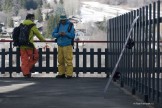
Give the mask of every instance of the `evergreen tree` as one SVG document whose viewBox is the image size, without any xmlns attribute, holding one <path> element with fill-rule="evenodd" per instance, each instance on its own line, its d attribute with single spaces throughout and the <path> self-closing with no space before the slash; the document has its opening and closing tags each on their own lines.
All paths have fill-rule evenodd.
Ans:
<svg viewBox="0 0 162 108">
<path fill-rule="evenodd" d="M 107 20 L 105 16 L 104 19 L 104 20 L 100 22 L 96 22 L 96 24 L 99 29 L 103 31 L 106 31 L 107 29 Z"/>
<path fill-rule="evenodd" d="M 38 5 L 34 0 L 26 0 L 25 7 L 27 10 L 34 9 L 34 10 L 37 9 Z"/>
<path fill-rule="evenodd" d="M 37 4 L 38 8 L 41 8 L 43 4 L 43 1 L 41 0 L 34 0 Z"/>
<path fill-rule="evenodd" d="M 10 17 L 8 26 L 10 27 L 14 27 L 14 24 L 12 18 L 11 19 Z"/>
<path fill-rule="evenodd" d="M 20 6 L 18 3 L 14 3 L 14 6 L 11 8 L 13 8 L 12 11 L 13 15 L 17 16 L 21 7 Z"/>
<path fill-rule="evenodd" d="M 49 38 L 50 36 L 51 38 L 51 33 L 52 33 L 54 28 L 56 28 L 59 22 L 59 15 L 55 14 L 57 15 L 51 15 L 49 18 L 48 23 L 47 21 L 48 25 L 47 23 L 47 28 L 45 37 Z"/>
<path fill-rule="evenodd" d="M 2 31 L 2 25 L 0 23 L 0 34 Z"/>
<path fill-rule="evenodd" d="M 2 11 L 2 5 L 0 1 L 0 11 Z"/>
<path fill-rule="evenodd" d="M 13 0 L 5 0 L 3 6 L 3 10 L 7 12 L 7 13 L 11 11 L 13 6 L 12 1 Z"/>
<path fill-rule="evenodd" d="M 54 23 L 54 16 L 52 14 L 49 18 L 48 22 L 47 23 L 47 29 L 45 37 L 46 35 L 46 38 L 49 38 L 52 32 L 53 27 Z"/>
<path fill-rule="evenodd" d="M 57 0 L 54 0 L 54 3 L 57 4 Z"/>
<path fill-rule="evenodd" d="M 25 7 L 27 10 L 34 9 L 34 10 L 38 8 L 42 8 L 41 7 L 43 4 L 42 0 L 26 0 L 25 3 Z M 24 2 L 23 0 L 22 4 Z"/>
<path fill-rule="evenodd" d="M 18 0 L 18 4 L 19 4 L 21 8 L 25 8 L 25 6 L 26 0 Z"/>
<path fill-rule="evenodd" d="M 35 19 L 39 21 L 40 22 L 44 21 L 43 20 L 42 13 L 41 14 L 41 10 L 42 9 L 38 8 L 35 14 Z"/>
<path fill-rule="evenodd" d="M 65 10 L 63 5 L 62 4 L 58 4 L 56 8 L 55 14 L 58 15 L 65 13 Z"/>
<path fill-rule="evenodd" d="M 49 21 L 49 14 L 47 13 L 45 17 L 46 22 L 48 19 Z"/>
<path fill-rule="evenodd" d="M 56 14 L 54 20 L 54 27 L 58 27 L 57 26 L 60 20 L 60 14 Z"/>
<path fill-rule="evenodd" d="M 59 0 L 61 1 L 59 3 L 63 5 L 64 3 L 64 1 L 63 0 Z"/>
</svg>

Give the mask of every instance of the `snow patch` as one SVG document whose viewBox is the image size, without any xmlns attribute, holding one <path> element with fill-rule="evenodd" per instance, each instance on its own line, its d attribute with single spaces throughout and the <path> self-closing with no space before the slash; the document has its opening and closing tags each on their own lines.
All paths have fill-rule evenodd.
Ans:
<svg viewBox="0 0 162 108">
<path fill-rule="evenodd" d="M 116 6 L 115 6 L 104 4 L 97 2 L 82 2 L 83 4 L 81 8 L 81 12 L 82 22 L 84 23 L 89 22 L 93 22 L 102 21 L 105 19 L 103 18 L 109 19 L 115 17 L 124 13 L 126 13 L 130 11 L 130 9 L 124 9 L 120 7 Z"/>
</svg>

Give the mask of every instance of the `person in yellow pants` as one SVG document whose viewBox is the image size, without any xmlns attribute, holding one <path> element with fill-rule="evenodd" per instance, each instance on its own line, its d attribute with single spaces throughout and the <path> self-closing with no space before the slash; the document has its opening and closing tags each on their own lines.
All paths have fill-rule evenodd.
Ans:
<svg viewBox="0 0 162 108">
<path fill-rule="evenodd" d="M 73 72 L 73 62 L 72 64 L 73 56 L 73 51 L 72 53 L 73 48 L 72 43 L 71 43 L 75 36 L 74 30 L 74 26 L 73 25 L 70 27 L 70 23 L 72 23 L 67 19 L 66 15 L 61 15 L 60 18 L 60 22 L 56 28 L 54 30 L 52 34 L 53 37 L 57 39 L 58 49 L 58 64 L 59 62 L 58 69 L 59 73 L 58 74 L 56 77 L 57 78 L 65 78 L 69 79 L 72 78 Z M 69 27 L 70 29 L 69 31 Z"/>
</svg>

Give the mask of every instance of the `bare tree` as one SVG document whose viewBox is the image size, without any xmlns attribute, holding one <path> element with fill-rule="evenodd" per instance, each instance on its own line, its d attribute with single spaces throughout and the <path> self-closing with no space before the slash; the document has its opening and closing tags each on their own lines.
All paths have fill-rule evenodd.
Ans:
<svg viewBox="0 0 162 108">
<path fill-rule="evenodd" d="M 21 19 L 25 19 L 26 15 L 27 15 L 27 11 L 24 9 L 20 9 L 19 12 L 19 14 L 17 15 L 21 16 Z"/>
<path fill-rule="evenodd" d="M 0 23 L 5 23 L 7 18 L 5 13 L 4 12 L 0 12 Z"/>
<path fill-rule="evenodd" d="M 67 15 L 76 15 L 80 14 L 80 9 L 79 11 L 80 7 L 80 0 L 64 0 L 64 5 L 65 11 Z"/>
</svg>

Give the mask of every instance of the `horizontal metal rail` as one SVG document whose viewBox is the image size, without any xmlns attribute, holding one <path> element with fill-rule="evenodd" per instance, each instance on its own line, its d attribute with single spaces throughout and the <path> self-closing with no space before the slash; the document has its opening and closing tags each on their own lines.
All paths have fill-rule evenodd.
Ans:
<svg viewBox="0 0 162 108">
<path fill-rule="evenodd" d="M 86 41 L 75 41 L 73 42 L 83 43 L 81 42 L 90 43 L 107 43 L 109 41 L 94 41 L 96 40 L 92 41 L 88 41 L 84 40 Z M 0 42 L 13 42 L 13 40 L 7 40 L 1 39 Z M 45 42 L 56 42 L 53 40 L 46 40 L 48 41 L 44 41 Z M 33 41 L 36 42 L 42 42 L 42 41 L 36 40 Z"/>
</svg>

